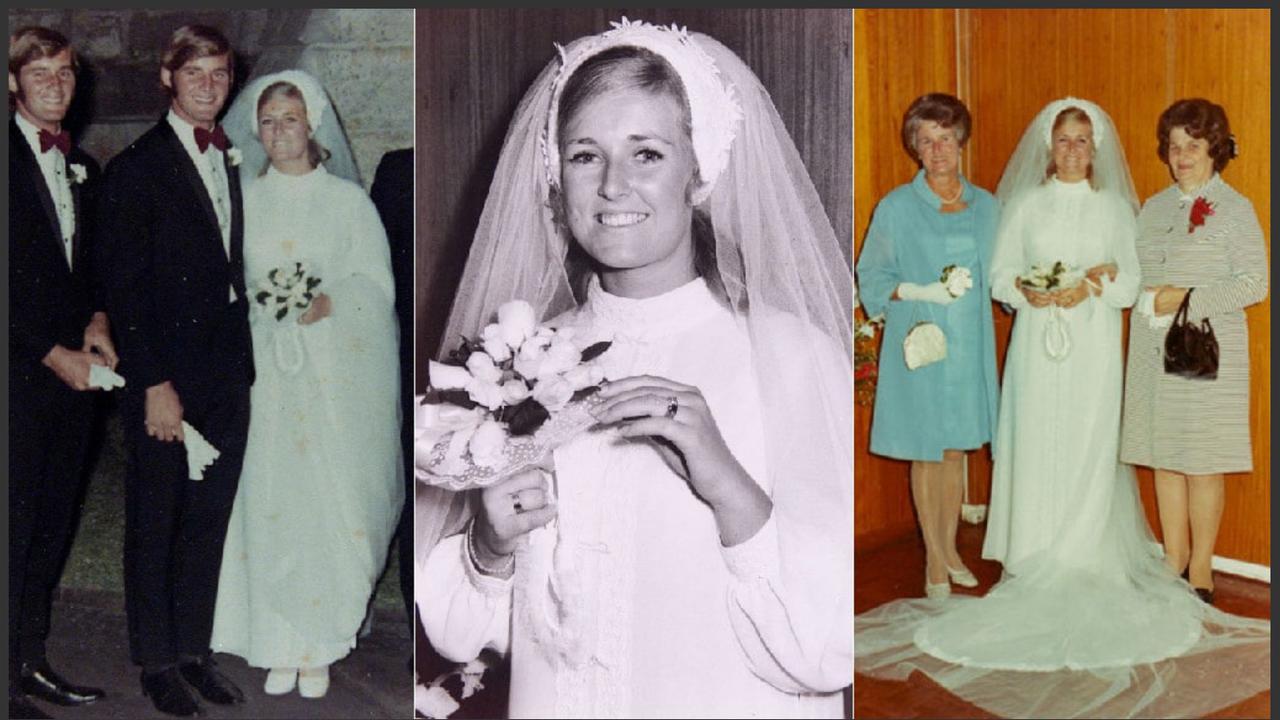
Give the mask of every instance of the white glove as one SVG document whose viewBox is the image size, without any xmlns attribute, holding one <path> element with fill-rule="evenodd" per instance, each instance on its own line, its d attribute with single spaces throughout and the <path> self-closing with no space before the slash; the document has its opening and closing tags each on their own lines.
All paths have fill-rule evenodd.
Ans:
<svg viewBox="0 0 1280 720">
<path fill-rule="evenodd" d="M 945 285 L 938 280 L 927 285 L 920 285 L 908 282 L 901 283 L 897 289 L 898 297 L 904 300 L 915 300 L 932 302 L 943 305 L 947 305 L 956 300 L 947 289 Z"/>
</svg>

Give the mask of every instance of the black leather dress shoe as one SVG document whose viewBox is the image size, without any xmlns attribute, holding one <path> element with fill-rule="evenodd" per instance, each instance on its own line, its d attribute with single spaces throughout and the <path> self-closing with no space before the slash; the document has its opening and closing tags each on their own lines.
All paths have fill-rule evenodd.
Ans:
<svg viewBox="0 0 1280 720">
<path fill-rule="evenodd" d="M 63 706 L 76 706 L 91 703 L 103 697 L 105 693 L 102 689 L 71 684 L 51 669 L 46 661 L 35 665 L 24 663 L 21 668 L 21 690 L 27 695 Z"/>
<path fill-rule="evenodd" d="M 9 695 L 8 706 L 8 718 L 39 719 L 48 719 L 52 717 L 44 712 L 32 702 L 24 695 L 19 692 L 11 692 Z"/>
<path fill-rule="evenodd" d="M 199 661 L 180 664 L 179 670 L 183 678 L 207 701 L 219 705 L 230 705 L 244 702 L 244 696 L 241 690 L 229 679 L 218 671 L 212 658 L 206 657 Z"/>
<path fill-rule="evenodd" d="M 151 699 L 156 709 L 163 713 L 176 716 L 191 716 L 200 714 L 201 710 L 199 705 L 176 668 L 171 668 L 160 672 L 152 673 L 142 672 L 141 679 L 143 694 Z"/>
<path fill-rule="evenodd" d="M 1197 588 L 1193 588 L 1200 600 L 1207 604 L 1212 605 L 1214 604 L 1214 590 L 1205 588 Z"/>
</svg>

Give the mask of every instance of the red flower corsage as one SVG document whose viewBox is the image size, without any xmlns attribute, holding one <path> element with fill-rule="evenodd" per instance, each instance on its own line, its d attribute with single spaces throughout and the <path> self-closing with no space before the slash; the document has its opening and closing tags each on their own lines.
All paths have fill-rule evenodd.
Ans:
<svg viewBox="0 0 1280 720">
<path fill-rule="evenodd" d="M 1189 219 L 1188 234 L 1193 233 L 1196 227 L 1204 225 L 1206 216 L 1214 215 L 1214 208 L 1215 204 L 1208 201 L 1203 197 L 1197 197 L 1192 206 Z"/>
</svg>

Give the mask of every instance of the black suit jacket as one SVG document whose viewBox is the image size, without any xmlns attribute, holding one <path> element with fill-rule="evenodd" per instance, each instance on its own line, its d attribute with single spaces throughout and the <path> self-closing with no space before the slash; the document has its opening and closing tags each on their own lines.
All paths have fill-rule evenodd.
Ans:
<svg viewBox="0 0 1280 720">
<path fill-rule="evenodd" d="M 214 206 L 193 162 L 167 120 L 163 119 L 108 163 L 99 204 L 100 264 L 107 269 L 105 280 L 107 306 L 116 332 L 121 374 L 127 379 L 126 389 L 136 393 L 170 380 L 184 403 L 218 390 L 225 381 L 252 383 L 253 366 L 243 268 L 243 214 L 238 170 L 226 163 L 232 209 L 229 258 L 225 252 Z M 236 302 L 229 304 L 228 284 L 235 288 Z"/>
<path fill-rule="evenodd" d="M 51 194 L 32 149 L 12 117 L 9 123 L 9 264 L 10 370 L 11 392 L 19 391 L 22 385 L 35 381 L 60 381 L 40 362 L 57 343 L 75 351 L 82 348 L 85 328 L 95 310 L 103 310 L 102 299 L 93 282 L 92 255 L 93 192 L 100 175 L 97 163 L 77 147 L 67 157 L 69 177 L 71 163 L 85 166 L 87 181 L 71 185 L 75 216 L 72 268 L 66 263 L 61 230 Z"/>
<path fill-rule="evenodd" d="M 387 152 L 378 165 L 371 191 L 371 199 L 378 211 L 388 237 L 395 288 L 395 307 L 400 326 L 401 384 L 412 397 L 414 276 L 414 156 L 412 148 Z"/>
</svg>

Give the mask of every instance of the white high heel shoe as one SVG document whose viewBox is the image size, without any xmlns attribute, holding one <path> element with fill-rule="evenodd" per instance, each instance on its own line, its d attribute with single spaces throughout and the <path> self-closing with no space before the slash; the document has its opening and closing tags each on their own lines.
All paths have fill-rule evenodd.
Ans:
<svg viewBox="0 0 1280 720">
<path fill-rule="evenodd" d="M 979 586 L 979 582 L 972 572 L 962 566 L 961 569 L 955 569 L 948 567 L 947 571 L 950 582 L 966 588 L 971 588 Z"/>
<path fill-rule="evenodd" d="M 314 699 L 324 697 L 330 685 L 329 666 L 325 665 L 318 668 L 302 668 L 298 675 L 297 683 L 299 695 L 305 698 Z"/>
<path fill-rule="evenodd" d="M 269 695 L 283 695 L 292 691 L 296 685 L 298 674 L 297 668 L 271 668 L 268 673 L 264 685 L 264 692 Z"/>
</svg>

